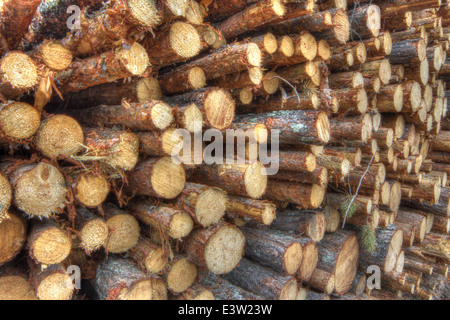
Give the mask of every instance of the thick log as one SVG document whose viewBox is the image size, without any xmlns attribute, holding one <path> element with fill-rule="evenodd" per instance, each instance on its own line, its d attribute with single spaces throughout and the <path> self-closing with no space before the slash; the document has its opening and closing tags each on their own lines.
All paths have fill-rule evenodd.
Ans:
<svg viewBox="0 0 450 320">
<path fill-rule="evenodd" d="M 71 250 L 71 238 L 53 221 L 47 219 L 43 221 L 36 221 L 30 229 L 30 233 L 27 239 L 28 241 L 27 246 L 29 250 L 29 254 L 31 258 L 39 263 L 42 263 L 48 265 L 60 263 L 68 256 Z"/>
<path fill-rule="evenodd" d="M 140 227 L 136 218 L 114 205 L 110 203 L 104 206 L 104 209 L 106 221 L 109 231 L 109 237 L 105 249 L 111 253 L 122 253 L 127 251 L 134 247 L 137 243 L 140 235 Z"/>
<path fill-rule="evenodd" d="M 59 90 L 64 93 L 75 92 L 95 86 L 134 76 L 140 76 L 145 72 L 150 64 L 148 56 L 144 48 L 136 42 L 127 49 L 123 48 L 115 50 L 108 51 L 104 53 L 81 60 L 74 61 L 69 68 L 55 75 L 55 80 L 59 86 Z"/>
<path fill-rule="evenodd" d="M 392 47 L 392 51 L 389 56 L 390 64 L 413 64 L 418 63 L 422 61 L 426 58 L 426 42 L 422 39 L 418 39 L 416 40 L 409 40 L 401 41 L 394 43 Z"/>
<path fill-rule="evenodd" d="M 308 281 L 305 281 L 305 285 L 306 284 L 312 288 L 321 292 L 323 292 L 326 294 L 331 294 L 334 290 L 335 286 L 335 282 L 334 275 L 328 272 L 322 270 L 318 268 L 316 268 Z"/>
<path fill-rule="evenodd" d="M 127 207 L 127 210 L 139 220 L 157 230 L 163 234 L 166 234 L 172 238 L 179 239 L 187 236 L 193 230 L 194 223 L 190 215 L 186 212 L 163 204 L 159 205 L 148 197 L 147 199 L 135 199 L 131 201 Z"/>
<path fill-rule="evenodd" d="M 148 238 L 144 237 L 140 237 L 138 243 L 129 251 L 130 255 L 138 264 L 141 268 L 151 274 L 160 275 L 165 272 L 168 266 L 169 262 L 169 257 L 171 253 L 170 249 L 167 249 L 153 242 Z"/>
<path fill-rule="evenodd" d="M 38 85 L 40 78 L 38 71 L 38 66 L 29 56 L 24 53 L 16 51 L 10 51 L 1 58 L 0 63 L 0 72 L 1 76 L 0 93 L 4 99 L 14 99 L 23 93 L 31 90 Z"/>
<path fill-rule="evenodd" d="M 76 172 L 70 175 L 70 183 L 76 200 L 80 204 L 89 208 L 94 208 L 100 206 L 106 199 L 110 191 L 110 185 L 107 177 L 100 173 L 91 172 L 87 173 L 78 173 Z M 68 172 L 70 174 L 70 170 L 69 168 Z"/>
<path fill-rule="evenodd" d="M 98 266 L 94 285 L 101 300 L 167 300 L 167 290 L 163 280 L 158 277 L 146 274 L 139 269 L 136 264 L 131 261 L 115 256 L 111 256 Z"/>
<path fill-rule="evenodd" d="M 351 17 L 351 21 L 352 39 L 365 39 L 369 38 L 378 37 L 381 27 L 381 12 L 380 8 L 376 5 L 370 4 L 372 5 L 365 5 L 359 6 L 353 10 L 348 13 Z"/>
<path fill-rule="evenodd" d="M 206 269 L 216 275 L 228 273 L 236 267 L 241 259 L 244 253 L 245 238 L 241 231 L 234 225 L 224 222 L 220 222 L 205 229 L 197 229 L 192 232 L 186 240 L 185 245 L 185 252 L 190 260 L 202 269 Z"/>
<path fill-rule="evenodd" d="M 185 256 L 177 254 L 171 261 L 166 272 L 162 275 L 165 282 L 167 289 L 174 294 L 178 294 L 182 293 L 188 289 L 195 281 L 197 277 L 198 273 L 196 265 L 188 261 L 188 260 Z"/>
<path fill-rule="evenodd" d="M 32 261 L 28 260 L 28 264 L 30 268 L 30 274 L 29 276 L 31 285 L 39 300 L 71 300 L 74 293 L 75 287 L 70 276 L 61 264 L 53 264 L 49 266 L 45 266 L 41 264 L 36 264 Z"/>
<path fill-rule="evenodd" d="M 296 279 L 289 276 L 284 276 L 269 269 L 263 267 L 245 258 L 243 258 L 237 267 L 225 276 L 225 279 L 236 285 L 241 287 L 246 290 L 251 291 L 258 295 L 262 295 L 265 299 L 274 300 L 294 300 L 296 297 L 298 292 Z"/>
<path fill-rule="evenodd" d="M 319 260 L 317 266 L 320 269 L 334 275 L 335 283 L 334 291 L 340 295 L 345 293 L 350 289 L 357 271 L 359 248 L 357 238 L 354 233 L 351 233 L 347 231 L 339 230 L 340 231 L 325 236 L 322 241 L 318 243 L 319 251 Z"/>
<path fill-rule="evenodd" d="M 0 266 L 14 259 L 24 246 L 26 239 L 27 226 L 24 221 L 17 213 L 8 212 L 8 218 L 0 223 L 0 242 L 1 246 L 0 255 Z"/>
<path fill-rule="evenodd" d="M 244 227 L 241 230 L 245 236 L 246 242 L 244 249 L 246 257 L 254 261 L 263 266 L 268 267 L 282 274 L 293 275 L 297 273 L 302 261 L 302 245 L 295 237 L 283 232 L 261 227 L 254 228 Z"/>
<path fill-rule="evenodd" d="M 109 231 L 108 226 L 105 221 L 88 210 L 81 207 L 76 209 L 75 225 L 80 241 L 80 247 L 89 255 L 93 252 L 98 250 L 102 247 L 106 245 L 109 237 Z"/>
</svg>

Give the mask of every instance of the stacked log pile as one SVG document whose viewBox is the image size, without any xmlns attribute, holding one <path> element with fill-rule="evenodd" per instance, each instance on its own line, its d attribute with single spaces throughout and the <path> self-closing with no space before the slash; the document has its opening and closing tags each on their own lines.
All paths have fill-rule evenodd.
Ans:
<svg viewBox="0 0 450 320">
<path fill-rule="evenodd" d="M 446 0 L 355 1 L 351 0 L 240 0 L 218 1 L 173 0 L 47 1 L 12 0 L 1 2 L 0 57 L 0 150 L 0 299 L 216 300 L 316 300 L 447 299 L 448 295 L 448 267 L 450 263 L 450 188 L 447 177 L 450 172 L 450 124 L 447 116 L 448 98 L 450 29 L 449 4 Z M 67 6 L 76 5 L 80 10 L 69 30 Z M 81 272 L 81 289 L 71 275 L 78 267 Z M 229 137 L 227 129 L 241 130 L 239 135 Z"/>
</svg>

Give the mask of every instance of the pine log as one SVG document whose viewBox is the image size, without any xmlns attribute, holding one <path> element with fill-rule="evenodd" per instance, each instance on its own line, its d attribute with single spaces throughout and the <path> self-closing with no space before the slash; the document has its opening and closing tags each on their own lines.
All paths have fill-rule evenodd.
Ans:
<svg viewBox="0 0 450 320">
<path fill-rule="evenodd" d="M 138 242 L 129 252 L 131 256 L 138 264 L 141 268 L 151 274 L 159 275 L 165 272 L 168 266 L 169 262 L 169 258 L 171 253 L 170 249 L 171 248 L 167 249 L 153 242 L 148 238 L 144 237 L 140 237 Z"/>
<path fill-rule="evenodd" d="M 29 104 L 22 102 L 15 102 L 11 101 L 0 105 L 0 128 L 1 132 L 0 141 L 5 142 L 12 142 L 24 140 L 32 137 L 37 131 L 39 129 L 41 116 L 39 111 Z"/>
<path fill-rule="evenodd" d="M 53 264 L 49 266 L 45 266 L 41 264 L 36 264 L 32 261 L 28 261 L 28 265 L 30 266 L 30 282 L 39 300 L 71 300 L 75 289 L 75 287 L 70 276 L 66 271 L 61 264 Z"/>
<path fill-rule="evenodd" d="M 90 208 L 94 208 L 100 206 L 106 199 L 110 191 L 110 185 L 108 180 L 106 176 L 100 173 L 91 172 L 85 173 L 80 173 L 76 172 L 70 175 L 70 182 L 76 201 L 80 204 L 86 207 Z"/>
<path fill-rule="evenodd" d="M 132 261 L 115 256 L 111 256 L 98 266 L 95 281 L 95 286 L 101 300 L 167 300 L 167 290 L 163 280 L 158 277 L 146 274 L 139 269 Z"/>
<path fill-rule="evenodd" d="M 66 232 L 61 229 L 56 223 L 47 219 L 42 221 L 35 221 L 30 230 L 30 233 L 27 239 L 28 241 L 27 245 L 29 250 L 29 254 L 31 258 L 39 263 L 42 263 L 48 265 L 60 263 L 68 256 L 71 250 L 71 239 Z"/>
<path fill-rule="evenodd" d="M 209 273 L 204 272 L 200 274 L 199 282 L 204 285 L 213 293 L 216 300 L 234 300 L 232 301 L 241 300 L 263 300 L 265 298 L 251 292 L 247 291 L 240 287 L 235 285 L 228 281 L 220 278 L 216 275 Z"/>
<path fill-rule="evenodd" d="M 309 172 L 305 171 L 293 173 L 289 171 L 281 171 L 277 172 L 277 174 L 273 176 L 274 179 L 288 181 L 308 184 L 321 186 L 322 188 L 326 188 L 329 179 L 328 176 L 328 169 L 322 166 L 318 166 L 313 172 Z"/>
<path fill-rule="evenodd" d="M 135 199 L 130 202 L 127 210 L 139 220 L 157 230 L 163 234 L 166 234 L 172 238 L 179 239 L 186 237 L 193 229 L 194 222 L 190 215 L 186 212 L 163 204 L 159 205 L 148 197 L 147 199 Z"/>
<path fill-rule="evenodd" d="M 10 51 L 1 58 L 0 63 L 0 72 L 1 76 L 0 93 L 3 99 L 14 99 L 23 93 L 33 89 L 38 85 L 40 78 L 38 71 L 38 65 L 27 55 L 18 51 Z"/>
<path fill-rule="evenodd" d="M 271 226 L 273 228 L 285 231 L 290 231 L 296 234 L 301 234 L 305 235 L 309 237 L 316 242 L 320 241 L 324 237 L 325 231 L 325 218 L 322 212 L 318 211 L 308 212 L 310 211 L 288 211 L 279 211 L 276 218 L 273 222 Z"/>
<path fill-rule="evenodd" d="M 374 37 L 378 37 L 381 27 L 381 12 L 380 8 L 376 5 L 371 4 L 369 5 L 365 5 L 359 6 L 353 10 L 348 13 L 352 17 L 351 22 L 351 27 L 352 33 L 352 38 L 357 39 L 365 39 Z"/>
<path fill-rule="evenodd" d="M 8 218 L 0 223 L 0 234 L 1 236 L 0 241 L 1 245 L 0 256 L 0 266 L 14 259 L 24 246 L 26 240 L 26 236 L 27 226 L 24 221 L 17 213 L 8 212 Z"/>
<path fill-rule="evenodd" d="M 78 231 L 78 236 L 80 240 L 80 247 L 84 249 L 87 254 L 90 254 L 95 251 L 106 245 L 108 240 L 109 235 L 109 231 L 107 223 L 101 218 L 97 216 L 88 210 L 81 207 L 76 210 L 77 214 L 75 218 L 75 226 Z"/>
<path fill-rule="evenodd" d="M 220 222 L 205 229 L 197 229 L 192 232 L 186 240 L 184 249 L 190 260 L 202 269 L 206 269 L 215 274 L 225 274 L 234 269 L 241 259 L 244 253 L 245 238 L 241 231 L 234 225 L 224 222 Z"/>
<path fill-rule="evenodd" d="M 106 219 L 106 224 L 109 230 L 109 237 L 104 249 L 111 253 L 122 253 L 127 251 L 134 247 L 137 243 L 140 235 L 140 228 L 137 220 L 131 215 L 110 203 L 104 206 L 105 217 Z"/>
<path fill-rule="evenodd" d="M 0 277 L 0 300 L 36 300 L 38 299 L 25 272 L 23 272 L 19 269 L 5 269 L 6 270 L 2 270 Z"/>
<path fill-rule="evenodd" d="M 274 204 L 268 201 L 251 199 L 243 197 L 233 196 L 228 196 L 227 207 L 227 216 L 233 218 L 239 218 L 245 221 L 251 221 L 266 225 L 270 225 L 275 218 L 276 214 L 276 208 Z"/>
<path fill-rule="evenodd" d="M 212 291 L 208 289 L 204 286 L 197 283 L 193 285 L 180 295 L 177 298 L 177 300 L 202 300 L 200 301 L 209 300 L 216 300 L 216 298 Z"/>
<path fill-rule="evenodd" d="M 136 42 L 127 49 L 121 48 L 114 50 L 108 51 L 99 55 L 93 56 L 82 60 L 74 61 L 69 68 L 55 75 L 55 79 L 59 86 L 59 90 L 64 93 L 75 92 L 95 86 L 134 76 L 140 76 L 145 72 L 150 64 L 148 56 L 143 47 Z"/>
<path fill-rule="evenodd" d="M 267 188 L 266 196 L 271 199 L 275 200 L 291 202 L 299 205 L 303 208 L 308 209 L 313 209 L 318 208 L 321 204 L 323 200 L 326 190 L 319 185 L 313 185 L 276 180 L 270 179 L 268 183 Z"/>
<path fill-rule="evenodd" d="M 426 58 L 426 45 L 424 39 L 418 39 L 416 40 L 409 40 L 401 41 L 394 43 L 392 47 L 392 51 L 389 56 L 390 64 L 413 64 L 418 63 L 422 61 Z"/>
<path fill-rule="evenodd" d="M 182 293 L 188 289 L 194 283 L 196 279 L 198 274 L 196 265 L 188 261 L 186 257 L 182 255 L 176 255 L 169 264 L 167 271 L 163 274 L 163 278 L 165 282 L 167 289 L 174 294 L 178 294 Z"/>
<path fill-rule="evenodd" d="M 330 294 L 334 291 L 335 285 L 335 280 L 334 275 L 328 272 L 322 270 L 318 268 L 316 268 L 308 281 L 305 281 L 305 285 L 306 284 L 310 287 L 321 292 L 323 292 L 326 294 Z"/>
<path fill-rule="evenodd" d="M 225 276 L 225 279 L 236 285 L 241 287 L 245 290 L 251 291 L 258 295 L 262 295 L 265 299 L 274 300 L 294 300 L 296 297 L 298 292 L 297 285 L 297 281 L 293 278 L 289 276 L 284 276 L 264 267 L 261 266 L 245 258 L 243 258 L 237 267 Z"/>
</svg>

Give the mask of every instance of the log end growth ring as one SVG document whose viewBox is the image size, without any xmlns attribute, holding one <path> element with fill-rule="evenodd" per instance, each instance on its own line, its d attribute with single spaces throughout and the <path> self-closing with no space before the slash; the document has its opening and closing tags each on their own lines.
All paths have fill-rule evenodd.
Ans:
<svg viewBox="0 0 450 320">
<path fill-rule="evenodd" d="M 191 58 L 195 56 L 200 52 L 202 48 L 201 39 L 199 34 L 195 27 L 187 23 L 181 22 L 176 22 L 171 26 L 170 33 L 170 44 L 172 49 L 180 56 L 186 59 Z"/>
</svg>

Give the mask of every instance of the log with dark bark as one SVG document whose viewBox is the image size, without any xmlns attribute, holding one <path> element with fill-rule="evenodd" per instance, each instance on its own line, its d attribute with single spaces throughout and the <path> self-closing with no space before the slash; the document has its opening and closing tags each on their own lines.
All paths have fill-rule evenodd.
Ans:
<svg viewBox="0 0 450 320">
<path fill-rule="evenodd" d="M 291 231 L 296 234 L 305 235 L 312 239 L 313 241 L 318 242 L 324 237 L 325 233 L 325 218 L 322 212 L 318 211 L 279 211 L 276 217 L 271 226 L 276 229 L 287 231 Z"/>
<path fill-rule="evenodd" d="M 293 275 L 297 273 L 302 261 L 302 247 L 301 243 L 297 241 L 295 237 L 283 232 L 261 227 L 256 227 L 254 228 L 248 227 L 241 228 L 246 240 L 246 244 L 244 249 L 246 257 L 260 264 L 260 265 L 268 267 L 282 274 Z"/>
<path fill-rule="evenodd" d="M 314 184 L 313 185 L 270 179 L 268 183 L 267 188 L 266 196 L 271 199 L 285 202 L 289 202 L 300 205 L 302 208 L 309 209 L 313 209 L 318 208 L 321 204 L 325 195 L 326 191 L 322 186 Z"/>
<path fill-rule="evenodd" d="M 216 300 L 263 300 L 265 298 L 251 292 L 245 290 L 218 276 L 208 272 L 204 272 L 199 275 L 199 282 L 205 286 L 213 293 Z"/>
<path fill-rule="evenodd" d="M 115 256 L 111 256 L 98 266 L 94 286 L 101 300 L 167 300 L 167 290 L 163 280 L 156 276 L 152 276 L 144 273 L 132 261 Z"/>
<path fill-rule="evenodd" d="M 236 285 L 241 287 L 246 290 L 253 292 L 258 295 L 260 295 L 269 300 L 295 300 L 298 292 L 296 279 L 289 276 L 284 276 L 267 268 L 261 266 L 245 258 L 243 258 L 237 267 L 225 276 L 225 279 Z"/>
</svg>

